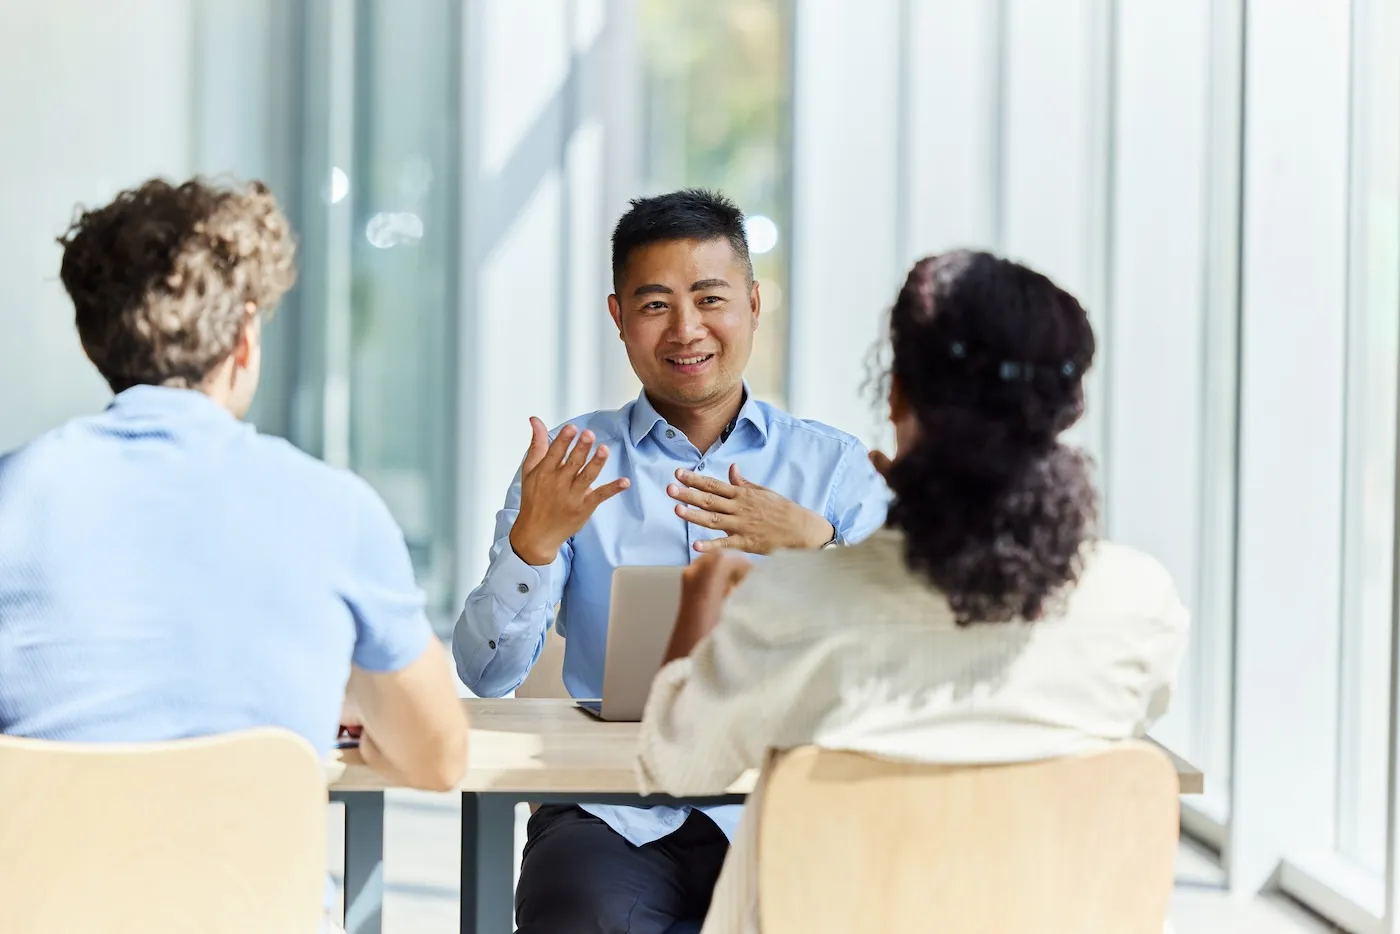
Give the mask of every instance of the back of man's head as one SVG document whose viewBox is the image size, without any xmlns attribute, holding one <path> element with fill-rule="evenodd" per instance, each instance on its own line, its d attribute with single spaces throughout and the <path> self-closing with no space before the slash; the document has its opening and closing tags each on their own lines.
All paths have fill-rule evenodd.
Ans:
<svg viewBox="0 0 1400 934">
<path fill-rule="evenodd" d="M 120 194 L 108 205 L 82 212 L 59 241 L 64 248 L 60 277 L 74 305 L 77 328 L 84 350 L 115 393 L 142 384 L 195 388 L 232 351 L 251 308 L 268 315 L 295 281 L 295 244 L 287 222 L 270 191 L 261 182 L 217 184 L 194 178 L 176 186 L 155 178 Z"/>
<path fill-rule="evenodd" d="M 686 189 L 665 194 L 632 200 L 630 209 L 618 221 L 612 236 L 612 270 L 614 291 L 618 292 L 630 257 L 639 249 L 655 243 L 679 240 L 704 241 L 726 239 L 737 257 L 747 270 L 750 282 L 753 276 L 743 212 L 722 193 L 700 189 Z"/>
</svg>

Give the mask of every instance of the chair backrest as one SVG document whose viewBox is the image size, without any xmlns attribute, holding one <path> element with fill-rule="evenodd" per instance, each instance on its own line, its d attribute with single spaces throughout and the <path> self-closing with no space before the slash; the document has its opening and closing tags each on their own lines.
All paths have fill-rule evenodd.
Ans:
<svg viewBox="0 0 1400 934">
<path fill-rule="evenodd" d="M 551 626 L 546 634 L 544 646 L 540 657 L 516 692 L 516 696 L 522 698 L 566 698 L 570 696 L 562 681 L 562 672 L 565 647 L 565 640 Z"/>
<path fill-rule="evenodd" d="M 7 932 L 84 932 L 160 934 L 308 933 L 316 931 L 325 908 L 327 793 L 324 768 L 309 743 L 288 731 L 266 728 L 213 737 L 147 744 L 78 744 L 0 737 L 0 928 Z"/>
<path fill-rule="evenodd" d="M 1178 786 L 1175 770 L 1160 749 L 1134 741 L 1080 756 L 1013 765 L 945 767 L 883 761 L 857 754 L 804 747 L 771 759 L 760 816 L 759 903 L 763 934 L 815 934 L 860 931 L 978 934 L 1161 934 L 1172 887 L 1179 826 Z"/>
</svg>

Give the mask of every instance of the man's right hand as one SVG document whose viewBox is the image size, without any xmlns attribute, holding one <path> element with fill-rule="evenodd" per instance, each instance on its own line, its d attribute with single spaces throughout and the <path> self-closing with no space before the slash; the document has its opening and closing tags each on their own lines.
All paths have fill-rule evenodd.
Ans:
<svg viewBox="0 0 1400 934">
<path fill-rule="evenodd" d="M 592 485 L 605 465 L 608 455 L 607 446 L 601 445 L 590 455 L 595 438 L 591 430 L 579 434 L 574 426 L 566 425 L 551 444 L 545 425 L 537 418 L 531 417 L 532 439 L 522 467 L 521 498 L 519 513 L 509 536 L 510 545 L 518 557 L 533 567 L 551 564 L 563 544 L 583 527 L 598 505 L 626 489 L 630 484 L 628 478 L 620 478 L 595 489 Z M 578 442 L 570 452 L 569 447 L 577 436 Z"/>
</svg>

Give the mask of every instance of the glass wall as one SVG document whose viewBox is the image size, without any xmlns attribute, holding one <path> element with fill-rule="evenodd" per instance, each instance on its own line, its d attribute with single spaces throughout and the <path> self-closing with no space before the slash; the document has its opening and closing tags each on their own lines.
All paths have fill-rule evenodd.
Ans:
<svg viewBox="0 0 1400 934">
<path fill-rule="evenodd" d="M 458 206 L 458 89 L 459 4 L 453 0 L 362 0 L 357 4 L 353 174 L 343 192 L 350 201 L 354 219 L 351 238 L 349 464 L 381 493 L 403 528 L 422 584 L 436 606 L 450 598 L 454 547 L 451 511 L 443 506 L 453 500 L 454 396 L 453 366 L 457 298 Z M 342 194 L 342 175 L 331 168 L 332 197 Z"/>
<path fill-rule="evenodd" d="M 654 193 L 688 186 L 717 189 L 729 195 L 747 215 L 750 249 L 762 300 L 760 324 L 747 377 L 755 395 L 781 406 L 786 404 L 787 307 L 790 225 L 790 181 L 792 0 L 717 0 L 705 3 L 677 3 L 672 0 L 643 0 L 639 5 L 638 45 L 643 64 L 642 153 L 644 186 Z"/>
<path fill-rule="evenodd" d="M 1400 6 L 1378 0 L 1357 0 L 1353 8 L 1353 66 L 1352 79 L 1349 279 L 1346 305 L 1348 326 L 1344 552 L 1342 604 L 1343 638 L 1339 724 L 1338 851 L 1377 877 L 1385 873 L 1387 822 L 1376 818 L 1387 813 L 1388 753 L 1391 740 L 1390 701 L 1394 569 L 1397 366 L 1400 332 Z"/>
<path fill-rule="evenodd" d="M 300 235 L 301 280 L 269 329 L 269 376 L 251 415 L 262 431 L 284 435 L 309 452 L 359 473 L 380 493 L 404 531 L 416 571 L 433 610 L 449 617 L 454 599 L 455 524 L 453 519 L 456 392 L 454 363 L 458 298 L 460 4 L 454 1 L 304 0 L 288 5 L 274 24 L 302 65 L 283 117 L 294 125 L 295 147 L 278 193 Z M 231 6 L 210 4 L 227 19 Z"/>
</svg>

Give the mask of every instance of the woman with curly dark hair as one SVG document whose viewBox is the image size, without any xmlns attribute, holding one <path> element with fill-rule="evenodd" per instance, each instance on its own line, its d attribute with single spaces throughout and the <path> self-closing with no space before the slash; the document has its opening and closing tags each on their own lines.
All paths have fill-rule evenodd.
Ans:
<svg viewBox="0 0 1400 934">
<path fill-rule="evenodd" d="M 767 751 L 812 744 L 892 758 L 937 763 L 994 763 L 1042 759 L 1140 735 L 1163 713 L 1185 643 L 1188 618 L 1167 572 L 1152 558 L 1098 538 L 1090 461 L 1059 438 L 1084 412 L 1083 378 L 1096 353 L 1093 331 L 1080 302 L 1041 274 L 986 253 L 960 251 L 920 260 L 911 270 L 890 316 L 888 400 L 898 448 L 893 461 L 873 455 L 893 494 L 886 530 L 853 547 L 775 555 L 754 569 L 734 552 L 705 555 L 685 571 L 682 605 L 664 667 L 654 683 L 643 726 L 637 766 L 644 788 L 676 794 L 716 793 L 764 761 Z M 756 837 L 761 788 L 726 861 L 704 929 L 707 933 L 757 931 Z"/>
</svg>

